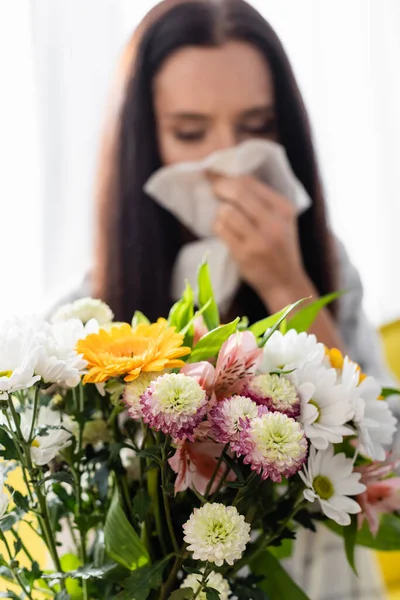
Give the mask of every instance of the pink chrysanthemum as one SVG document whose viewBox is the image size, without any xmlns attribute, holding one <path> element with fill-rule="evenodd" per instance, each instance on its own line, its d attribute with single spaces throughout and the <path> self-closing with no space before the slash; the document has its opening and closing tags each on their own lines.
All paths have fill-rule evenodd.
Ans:
<svg viewBox="0 0 400 600">
<path fill-rule="evenodd" d="M 255 402 L 247 397 L 236 395 L 219 402 L 209 413 L 209 418 L 211 425 L 211 430 L 213 438 L 217 441 L 221 443 L 235 442 L 239 440 L 239 436 L 248 420 L 258 416 L 258 408 Z"/>
<path fill-rule="evenodd" d="M 276 411 L 281 412 L 290 417 L 297 417 L 300 413 L 300 409 L 301 405 L 299 396 L 295 387 L 284 375 L 264 373 L 256 376 L 251 380 L 248 383 L 244 393 L 258 404 L 267 406 L 270 411 Z"/>
<path fill-rule="evenodd" d="M 257 471 L 263 479 L 269 478 L 276 482 L 280 482 L 283 477 L 289 477 L 299 471 L 305 461 L 307 452 L 307 443 L 305 435 L 299 423 L 282 413 L 278 412 L 269 412 L 247 421 L 241 434 L 240 439 L 235 449 L 238 454 L 244 456 L 244 463 L 250 465 L 252 470 Z"/>
<path fill-rule="evenodd" d="M 154 429 L 170 435 L 176 439 L 182 439 L 189 438 L 192 442 L 194 429 L 198 426 L 206 411 L 207 397 L 205 392 L 196 380 L 183 374 L 170 373 L 162 376 L 152 382 L 142 396 L 140 400 L 144 422 Z"/>
</svg>

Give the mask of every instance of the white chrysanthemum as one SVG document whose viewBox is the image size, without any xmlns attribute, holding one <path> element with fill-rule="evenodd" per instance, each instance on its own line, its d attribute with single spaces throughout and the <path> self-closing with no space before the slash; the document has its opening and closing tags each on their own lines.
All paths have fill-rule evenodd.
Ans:
<svg viewBox="0 0 400 600">
<path fill-rule="evenodd" d="M 269 410 L 282 412 L 288 416 L 295 417 L 299 415 L 300 411 L 300 399 L 296 389 L 286 376 L 273 373 L 263 373 L 256 376 L 249 381 L 244 392 L 258 404 L 267 406 Z"/>
<path fill-rule="evenodd" d="M 184 539 L 188 546 L 188 550 L 193 553 L 194 560 L 209 561 L 221 567 L 225 561 L 231 566 L 234 561 L 240 559 L 250 538 L 250 526 L 238 512 L 236 508 L 218 503 L 208 503 L 199 508 L 194 510 L 189 519 L 183 526 Z"/>
<path fill-rule="evenodd" d="M 69 416 L 53 410 L 51 408 L 43 406 L 39 409 L 35 425 L 35 429 L 50 427 L 48 429 L 38 433 L 33 440 L 31 447 L 31 454 L 33 462 L 39 466 L 48 464 L 60 451 L 72 444 L 71 438 L 77 429 L 77 425 Z M 31 429 L 33 411 L 29 408 L 21 414 L 21 429 L 25 440 L 28 440 Z"/>
<path fill-rule="evenodd" d="M 3 323 L 0 329 L 0 399 L 6 399 L 8 394 L 23 389 L 27 389 L 36 383 L 41 378 L 35 372 L 35 368 L 39 351 L 37 342 L 35 344 L 34 329 L 28 321 L 21 321 L 21 319 L 12 319 Z"/>
<path fill-rule="evenodd" d="M 263 479 L 271 478 L 274 482 L 280 482 L 283 477 L 290 477 L 300 469 L 306 458 L 307 452 L 307 443 L 304 432 L 298 422 L 282 413 L 276 412 L 269 412 L 255 418 L 246 424 L 238 442 L 234 446 L 235 451 L 244 457 L 244 463 L 250 465 L 253 470 L 260 474 Z"/>
<path fill-rule="evenodd" d="M 88 323 L 91 319 L 95 319 L 101 326 L 109 323 L 113 320 L 114 314 L 108 305 L 101 300 L 88 297 L 86 297 L 64 305 L 58 308 L 51 319 L 52 323 L 56 323 L 66 321 L 73 318 L 78 319 L 84 324 Z"/>
<path fill-rule="evenodd" d="M 207 587 L 217 590 L 219 594 L 219 600 L 227 600 L 231 594 L 231 590 L 228 581 L 220 574 L 212 570 L 207 579 Z M 180 587 L 183 588 L 191 588 L 194 592 L 198 591 L 203 576 L 199 574 L 189 574 L 182 583 Z M 201 591 L 197 598 L 199 600 L 207 600 L 207 595 L 205 591 Z M 202 573 L 205 571 L 202 568 Z"/>
<path fill-rule="evenodd" d="M 264 348 L 264 354 L 260 372 L 269 373 L 279 370 L 289 371 L 295 369 L 302 369 L 304 365 L 312 365 L 316 366 L 321 364 L 325 355 L 325 348 L 323 344 L 319 343 L 314 335 L 303 332 L 298 334 L 295 330 L 289 330 L 285 335 L 276 330 L 267 342 Z"/>
<path fill-rule="evenodd" d="M 79 339 L 82 339 L 91 333 L 98 331 L 98 325 L 96 321 L 91 321 L 85 326 L 77 319 L 71 319 L 71 320 L 50 325 L 44 322 L 41 331 L 37 332 L 37 338 L 40 343 L 40 347 L 37 364 L 36 363 L 35 372 L 40 375 L 44 383 L 54 383 L 66 387 L 76 387 L 79 383 L 82 375 L 88 363 L 76 352 L 75 347 Z"/>
<path fill-rule="evenodd" d="M 299 420 L 303 423 L 306 436 L 317 449 L 326 449 L 330 443 L 341 443 L 344 436 L 354 434 L 353 429 L 345 424 L 351 419 L 353 412 L 349 394 L 344 386 L 337 383 L 337 374 L 335 370 L 322 367 L 314 367 L 310 366 L 295 372 L 288 376 L 298 390 L 301 401 L 301 409 Z"/>
<path fill-rule="evenodd" d="M 177 374 L 171 373 L 159 377 L 153 381 L 141 397 L 143 420 L 156 430 L 160 430 L 176 438 L 183 439 L 187 437 L 192 440 L 194 430 L 200 423 L 206 411 L 207 403 L 206 393 L 195 379 L 181 373 Z"/>
<path fill-rule="evenodd" d="M 355 496 L 365 491 L 366 486 L 359 481 L 362 474 L 353 471 L 353 461 L 346 457 L 344 453 L 334 455 L 333 446 L 329 445 L 325 451 L 317 451 L 311 447 L 307 467 L 299 474 L 308 488 L 304 491 L 304 497 L 311 502 L 318 500 L 324 514 L 342 526 L 348 526 L 351 521 L 349 514 L 358 514 L 362 509 L 357 502 L 347 496 Z"/>
<path fill-rule="evenodd" d="M 127 407 L 129 416 L 133 419 L 138 420 L 142 418 L 142 409 L 140 399 L 149 386 L 152 381 L 159 377 L 159 373 L 146 373 L 142 372 L 137 379 L 124 386 L 124 389 L 122 395 L 122 400 Z"/>
<path fill-rule="evenodd" d="M 4 487 L 4 483 L 5 481 L 3 475 L 0 475 L 0 519 L 2 519 L 5 514 L 10 501 L 10 498 L 6 492 L 5 494 Z"/>
<path fill-rule="evenodd" d="M 246 420 L 258 416 L 259 409 L 255 402 L 250 398 L 238 395 L 236 395 L 218 402 L 214 408 L 209 412 L 209 420 L 211 424 L 213 436 L 216 441 L 223 443 L 238 441 Z"/>
</svg>

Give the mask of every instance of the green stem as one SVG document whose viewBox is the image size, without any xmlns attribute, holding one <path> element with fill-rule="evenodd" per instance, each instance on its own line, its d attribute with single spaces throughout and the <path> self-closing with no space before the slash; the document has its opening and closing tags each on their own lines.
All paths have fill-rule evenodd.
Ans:
<svg viewBox="0 0 400 600">
<path fill-rule="evenodd" d="M 37 385 L 35 391 L 35 392 L 32 415 L 32 421 L 28 438 L 27 443 L 30 444 L 32 443 L 34 436 L 34 431 L 35 425 L 38 406 L 39 394 L 39 385 Z"/>
<path fill-rule="evenodd" d="M 79 460 L 76 474 L 77 484 L 76 500 L 77 500 L 76 508 L 79 526 L 78 526 L 80 537 L 80 552 L 83 565 L 86 565 L 87 561 L 86 542 L 86 534 L 81 525 L 81 517 L 83 512 L 82 507 L 82 494 L 81 477 L 80 462 L 83 444 L 83 436 L 84 422 L 79 418 L 78 453 Z M 84 411 L 84 401 L 82 383 L 81 381 L 79 384 L 78 411 L 81 416 Z M 88 583 L 86 579 L 82 579 L 82 588 L 84 600 L 88 600 Z"/>
<path fill-rule="evenodd" d="M 39 485 L 35 483 L 34 470 L 31 455 L 31 445 L 25 441 L 20 426 L 18 416 L 11 398 L 8 400 L 10 409 L 19 439 L 24 451 L 22 459 L 22 464 L 25 465 L 24 458 L 26 459 L 26 465 L 40 508 L 40 515 L 38 515 L 38 519 L 55 567 L 57 571 L 62 572 L 61 564 L 58 556 L 55 539 L 54 538 L 49 516 L 47 504 Z M 60 583 L 62 590 L 65 590 L 65 583 L 62 578 Z"/>
<path fill-rule="evenodd" d="M 209 574 L 211 570 L 211 566 L 210 568 L 209 563 L 207 560 L 204 570 L 203 576 L 198 589 L 193 598 L 193 600 L 196 600 L 200 594 L 203 590 L 203 589 L 206 585 L 207 579 Z"/>
<path fill-rule="evenodd" d="M 165 442 L 163 450 L 163 462 L 161 471 L 162 483 L 162 492 L 164 504 L 165 514 L 167 522 L 168 529 L 174 550 L 177 553 L 179 553 L 179 548 L 176 537 L 172 521 L 171 513 L 169 503 L 168 495 L 166 491 L 167 479 L 167 467 L 166 452 L 168 445 L 170 441 L 170 436 L 167 436 Z"/>
<path fill-rule="evenodd" d="M 28 559 L 32 564 L 34 561 L 33 557 L 32 556 L 28 550 L 23 542 L 21 537 L 13 530 L 15 529 L 11 529 L 11 532 L 14 537 L 21 545 L 21 547 Z"/>
<path fill-rule="evenodd" d="M 18 570 L 13 566 L 13 559 L 10 548 L 4 533 L 0 529 L 0 538 L 6 547 L 10 562 L 8 567 L 24 593 L 29 600 L 34 600 L 29 590 L 27 590 L 22 580 L 19 575 Z"/>
<path fill-rule="evenodd" d="M 218 473 L 222 463 L 224 455 L 227 451 L 229 447 L 229 443 L 227 443 L 224 447 L 218 460 L 211 478 L 207 485 L 204 495 L 207 499 L 210 493 L 216 477 Z"/>
<path fill-rule="evenodd" d="M 246 482 L 245 486 L 238 491 L 232 505 L 236 507 L 248 492 L 248 487 L 257 476 L 257 472 L 253 472 L 250 476 Z"/>
<path fill-rule="evenodd" d="M 218 485 L 214 493 L 211 498 L 211 502 L 214 502 L 217 496 L 221 490 L 231 470 L 231 466 L 227 465 L 226 469 L 218 484 Z"/>
<path fill-rule="evenodd" d="M 159 479 L 158 475 L 159 469 L 155 468 L 147 471 L 147 480 L 148 492 L 150 497 L 152 501 L 154 514 L 155 524 L 156 529 L 160 544 L 161 545 L 162 555 L 167 555 L 167 547 L 164 540 L 163 529 L 163 524 L 161 516 L 160 504 L 159 499 Z"/>
<path fill-rule="evenodd" d="M 185 543 L 180 550 L 180 552 L 177 556 L 175 560 L 174 564 L 165 584 L 163 586 L 161 590 L 160 599 L 158 600 L 166 600 L 170 591 L 171 591 L 174 586 L 177 575 L 182 566 L 184 561 L 186 557 L 185 550 Z"/>
</svg>

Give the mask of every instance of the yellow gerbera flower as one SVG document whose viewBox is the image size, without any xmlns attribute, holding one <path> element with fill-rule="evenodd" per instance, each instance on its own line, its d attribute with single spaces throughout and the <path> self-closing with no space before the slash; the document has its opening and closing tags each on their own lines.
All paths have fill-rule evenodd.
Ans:
<svg viewBox="0 0 400 600">
<path fill-rule="evenodd" d="M 113 325 L 109 330 L 101 329 L 98 333 L 89 335 L 77 343 L 77 351 L 88 363 L 88 371 L 84 378 L 84 383 L 97 383 L 104 382 L 113 377 L 123 377 L 126 382 L 135 380 L 142 372 L 158 372 L 168 368 L 174 368 L 183 366 L 185 362 L 177 359 L 190 353 L 191 348 L 182 346 L 184 336 L 176 332 L 174 327 L 169 327 L 166 319 L 158 319 L 157 323 L 149 324 L 142 323 L 134 329 L 128 324 Z"/>
</svg>

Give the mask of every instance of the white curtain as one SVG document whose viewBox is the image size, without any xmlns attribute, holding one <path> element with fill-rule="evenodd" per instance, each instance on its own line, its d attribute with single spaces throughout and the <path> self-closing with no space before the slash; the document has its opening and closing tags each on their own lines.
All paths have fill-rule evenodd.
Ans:
<svg viewBox="0 0 400 600">
<path fill-rule="evenodd" d="M 29 0 L 18 0 L 18 2 L 0 2 L 0 70 L 1 76 L 0 91 L 0 277 L 0 319 L 12 311 L 31 310 L 38 308 L 43 287 L 44 256 L 42 243 L 44 231 L 41 179 L 36 92 L 33 63 L 33 44 Z"/>
<path fill-rule="evenodd" d="M 0 193 L 3 210 L 7 212 L 7 230 L 1 241 L 6 250 L 2 271 L 3 281 L 0 308 L 2 312 L 26 305 L 42 293 L 55 297 L 76 283 L 90 265 L 92 236 L 92 194 L 98 142 L 111 72 L 121 47 L 137 23 L 155 2 L 128 0 L 36 0 L 30 4 L 20 1 L 0 4 L 0 43 L 5 47 L 0 57 L 10 81 L 5 96 L 7 105 L 2 111 Z M 270 21 L 280 35 L 292 62 L 312 118 L 333 228 L 345 244 L 353 261 L 360 270 L 365 288 L 365 307 L 372 321 L 377 324 L 400 317 L 400 279 L 398 275 L 400 204 L 399 197 L 400 129 L 400 3 L 396 0 L 253 0 L 252 4 Z M 36 81 L 39 109 L 37 122 L 33 101 Z M 38 158 L 42 158 L 43 190 L 40 190 Z M 34 66 L 29 48 L 33 34 Z M 9 19 L 14 19 L 17 29 L 8 27 Z M 28 277 L 31 291 L 26 295 Z"/>
</svg>

